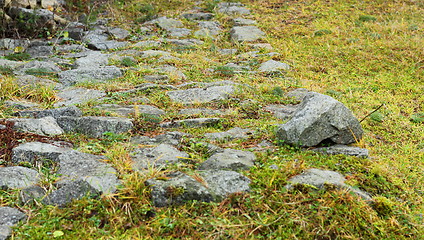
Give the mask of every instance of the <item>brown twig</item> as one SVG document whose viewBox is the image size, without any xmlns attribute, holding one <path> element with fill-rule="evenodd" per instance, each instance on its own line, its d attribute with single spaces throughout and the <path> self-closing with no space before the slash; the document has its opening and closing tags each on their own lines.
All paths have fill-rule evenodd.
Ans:
<svg viewBox="0 0 424 240">
<path fill-rule="evenodd" d="M 382 104 L 370 113 L 365 116 L 365 117 L 360 120 L 360 123 L 363 121 L 372 114 L 377 111 L 386 104 L 383 104 L 385 103 Z"/>
</svg>

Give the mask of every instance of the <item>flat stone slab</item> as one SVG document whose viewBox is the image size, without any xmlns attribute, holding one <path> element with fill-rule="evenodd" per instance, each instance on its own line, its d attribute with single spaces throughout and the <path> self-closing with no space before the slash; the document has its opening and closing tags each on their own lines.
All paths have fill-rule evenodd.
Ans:
<svg viewBox="0 0 424 240">
<path fill-rule="evenodd" d="M 242 42 L 252 42 L 260 39 L 264 37 L 265 33 L 255 26 L 236 26 L 231 29 L 230 34 L 231 38 L 233 41 Z"/>
<path fill-rule="evenodd" d="M 128 42 L 124 42 L 113 40 L 106 40 L 104 41 L 99 41 L 91 42 L 87 44 L 88 48 L 95 50 L 112 50 L 125 47 L 131 44 Z"/>
<path fill-rule="evenodd" d="M 68 106 L 85 103 L 91 100 L 96 100 L 106 96 L 106 92 L 97 90 L 82 88 L 68 88 L 58 93 L 57 96 L 62 100 L 54 104 L 55 107 Z"/>
<path fill-rule="evenodd" d="M 238 15 L 236 14 L 243 15 L 248 15 L 250 14 L 250 10 L 244 7 L 245 5 L 240 3 L 234 2 L 222 2 L 218 4 L 218 12 L 230 15 Z"/>
<path fill-rule="evenodd" d="M 59 126 L 54 118 L 50 116 L 46 117 L 45 117 L 38 119 L 9 119 L 9 121 L 13 121 L 15 123 L 13 127 L 15 130 L 23 132 L 28 132 L 36 134 L 48 136 L 52 136 L 59 135 L 64 133 L 63 129 Z"/>
<path fill-rule="evenodd" d="M 214 126 L 220 123 L 221 122 L 221 118 L 196 118 L 194 119 L 190 119 L 180 120 L 169 122 L 162 123 L 161 122 L 160 127 L 167 128 L 179 128 L 183 127 L 192 128 L 209 127 Z"/>
<path fill-rule="evenodd" d="M 18 166 L 14 166 L 10 167 L 0 167 L 0 189 L 17 189 L 24 188 L 37 184 L 40 179 L 39 176 L 38 172 L 32 169 L 24 167 Z"/>
<path fill-rule="evenodd" d="M 82 115 L 82 111 L 78 108 L 75 106 L 72 106 L 68 107 L 63 107 L 54 109 L 40 110 L 25 110 L 16 112 L 15 115 L 21 117 L 39 118 L 50 117 L 57 118 L 61 116 L 66 116 L 81 117 Z"/>
<path fill-rule="evenodd" d="M 249 185 L 251 181 L 246 177 L 236 172 L 219 170 L 214 170 L 210 171 L 200 171 L 197 173 L 193 173 L 197 176 L 195 177 L 179 172 L 168 174 L 168 180 L 158 179 L 151 179 L 146 181 L 146 185 L 150 186 L 153 204 L 157 207 L 163 207 L 175 205 L 181 205 L 194 200 L 203 202 L 220 201 L 222 200 L 232 193 L 245 192 L 251 191 Z"/>
<path fill-rule="evenodd" d="M 149 146 L 156 146 L 162 144 L 168 144 L 174 146 L 179 146 L 181 142 L 183 137 L 187 136 L 191 136 L 189 134 L 181 132 L 175 131 L 171 132 L 168 132 L 164 134 L 158 135 L 154 138 L 150 138 L 146 136 L 135 136 L 131 138 L 131 143 L 133 144 Z"/>
<path fill-rule="evenodd" d="M 107 194 L 115 192 L 120 183 L 117 177 L 117 171 L 109 164 L 102 161 L 106 159 L 105 157 L 74 151 L 69 151 L 59 156 L 58 174 L 61 176 L 57 184 L 66 184 L 72 181 L 79 180 L 84 180 L 99 192 Z"/>
<path fill-rule="evenodd" d="M 259 72 L 266 73 L 274 73 L 284 71 L 286 71 L 290 69 L 290 67 L 288 64 L 278 61 L 273 60 L 269 60 L 261 64 L 259 68 L 258 69 Z"/>
<path fill-rule="evenodd" d="M 58 74 L 60 82 L 65 86 L 70 86 L 82 82 L 102 82 L 114 79 L 123 76 L 122 71 L 118 67 L 114 66 L 89 66 L 87 67 L 63 71 Z"/>
<path fill-rule="evenodd" d="M 97 197 L 99 194 L 96 189 L 92 187 L 89 183 L 83 180 L 76 180 L 65 184 L 45 197 L 42 202 L 48 205 L 53 205 L 61 207 L 65 207 L 66 205 L 70 203 L 74 200 L 78 200 L 84 197 Z"/>
<path fill-rule="evenodd" d="M 195 88 L 184 90 L 169 91 L 167 94 L 171 99 L 173 101 L 178 103 L 187 104 L 203 103 L 207 103 L 215 101 L 228 99 L 230 95 L 235 92 L 234 86 L 230 85 L 225 85 L 223 86 L 216 86 L 205 88 Z"/>
<path fill-rule="evenodd" d="M 207 133 L 205 135 L 206 138 L 213 140 L 223 141 L 224 140 L 228 140 L 228 141 L 236 139 L 248 139 L 251 134 L 252 136 L 253 132 L 251 129 L 244 129 L 237 127 L 235 127 L 225 132 Z"/>
<path fill-rule="evenodd" d="M 0 226 L 13 226 L 26 217 L 24 213 L 23 213 L 17 209 L 9 207 L 0 207 Z"/>
<path fill-rule="evenodd" d="M 192 12 L 194 13 L 188 12 L 190 13 L 183 13 L 182 16 L 183 17 L 189 20 L 209 20 L 213 18 L 214 16 L 214 14 L 210 13 L 196 12 Z"/>
<path fill-rule="evenodd" d="M 171 145 L 162 143 L 156 147 L 152 148 L 141 148 L 137 149 L 131 153 L 132 157 L 131 157 L 134 162 L 133 169 L 142 171 L 149 168 L 166 168 L 167 165 L 178 163 L 182 158 L 189 158 L 189 155 L 187 153 L 180 151 Z"/>
<path fill-rule="evenodd" d="M 360 157 L 364 158 L 368 158 L 369 156 L 369 152 L 367 149 L 356 147 L 343 145 L 337 144 L 339 145 L 335 145 L 328 147 L 323 147 L 312 149 L 312 151 L 314 151 L 330 155 L 339 155 L 339 154 L 343 155 Z"/>
<path fill-rule="evenodd" d="M 224 151 L 215 153 L 200 165 L 198 169 L 201 170 L 210 170 L 214 169 L 225 170 L 231 170 L 235 171 L 242 170 L 248 170 L 253 167 L 256 160 L 255 154 L 251 152 L 232 149 L 224 149 Z"/>
<path fill-rule="evenodd" d="M 358 189 L 356 189 L 344 183 L 346 179 L 344 176 L 337 172 L 312 168 L 311 169 L 305 170 L 302 174 L 294 176 L 288 180 L 289 184 L 285 185 L 287 189 L 293 189 L 296 184 L 306 185 L 309 186 L 313 186 L 318 189 L 326 189 L 326 185 L 331 185 L 340 189 L 345 189 L 357 195 L 365 200 L 371 200 L 371 196 L 369 194 Z"/>
<path fill-rule="evenodd" d="M 126 118 L 118 117 L 73 117 L 64 116 L 58 118 L 58 123 L 62 128 L 66 132 L 76 132 L 84 134 L 90 137 L 96 138 L 100 138 L 104 137 L 104 133 L 109 132 L 116 134 L 121 134 L 129 132 L 133 128 L 133 124 L 130 119 Z"/>
<path fill-rule="evenodd" d="M 54 81 L 47 79 L 31 75 L 20 75 L 16 76 L 15 82 L 24 92 L 26 88 L 27 89 L 30 89 L 29 90 L 40 86 L 51 87 L 55 89 L 62 89 L 63 85 Z"/>
<path fill-rule="evenodd" d="M 11 159 L 13 163 L 28 162 L 32 163 L 44 161 L 48 160 L 52 161 L 57 162 L 59 155 L 66 152 L 71 150 L 70 148 L 66 148 L 57 146 L 51 144 L 39 142 L 30 142 L 26 143 L 23 143 L 12 149 L 12 155 Z"/>
<path fill-rule="evenodd" d="M 61 71 L 63 71 L 55 64 L 50 62 L 46 62 L 42 61 L 34 60 L 19 66 L 15 72 L 17 74 L 23 75 L 28 74 L 29 71 L 46 71 L 46 73 L 55 74 Z"/>
<path fill-rule="evenodd" d="M 146 105 L 128 105 L 108 104 L 97 105 L 96 107 L 102 110 L 103 110 L 115 113 L 120 116 L 127 117 L 130 115 L 146 115 L 161 116 L 165 114 L 165 111 L 162 110 L 154 106 Z"/>
<path fill-rule="evenodd" d="M 96 51 L 88 51 L 87 54 L 88 52 L 87 56 L 76 59 L 74 65 L 78 68 L 82 68 L 90 66 L 104 66 L 108 65 L 109 61 L 110 54 L 104 54 L 100 52 Z"/>
</svg>

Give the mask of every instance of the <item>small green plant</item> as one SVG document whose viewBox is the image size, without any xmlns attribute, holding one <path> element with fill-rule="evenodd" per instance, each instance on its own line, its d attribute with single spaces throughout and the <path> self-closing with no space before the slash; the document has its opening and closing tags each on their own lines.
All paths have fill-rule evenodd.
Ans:
<svg viewBox="0 0 424 240">
<path fill-rule="evenodd" d="M 25 73 L 29 75 L 40 76 L 55 76 L 56 74 L 56 73 L 51 71 L 51 70 L 44 68 L 31 68 L 26 70 Z"/>
<path fill-rule="evenodd" d="M 424 113 L 420 112 L 422 113 L 416 113 L 411 115 L 410 120 L 414 123 L 423 123 L 424 121 Z"/>
<path fill-rule="evenodd" d="M 362 15 L 360 16 L 359 16 L 358 20 L 361 22 L 373 22 L 377 20 L 377 18 L 373 16 L 369 15 Z"/>
<path fill-rule="evenodd" d="M 375 112 L 370 115 L 370 119 L 376 122 L 383 122 L 385 116 L 382 114 L 378 112 Z"/>
<path fill-rule="evenodd" d="M 11 54 L 4 57 L 8 60 L 17 61 L 26 61 L 30 59 L 32 57 L 27 53 L 15 53 Z"/>
<path fill-rule="evenodd" d="M 227 66 L 219 66 L 215 68 L 215 71 L 218 75 L 223 76 L 231 76 L 235 75 L 235 69 L 233 67 Z"/>
<path fill-rule="evenodd" d="M 379 197 L 374 197 L 373 200 L 372 206 L 375 210 L 380 216 L 387 216 L 391 215 L 394 209 L 395 204 L 390 200 L 385 197 L 381 197 L 383 196 Z"/>
<path fill-rule="evenodd" d="M 5 75 L 11 75 L 13 73 L 13 69 L 11 67 L 7 66 L 0 66 L 0 74 Z"/>
<path fill-rule="evenodd" d="M 122 59 L 120 63 L 120 65 L 124 66 L 125 67 L 133 67 L 137 65 L 137 64 L 133 59 L 129 57 L 126 57 Z"/>
<path fill-rule="evenodd" d="M 143 4 L 135 6 L 135 11 L 139 13 L 139 17 L 136 20 L 137 23 L 141 23 L 152 20 L 153 19 L 157 16 L 158 12 L 158 8 L 155 5 L 148 3 L 147 4 Z"/>
<path fill-rule="evenodd" d="M 314 36 L 321 36 L 329 34 L 333 33 L 331 32 L 333 31 L 326 29 L 322 29 L 318 30 L 314 32 Z"/>
</svg>

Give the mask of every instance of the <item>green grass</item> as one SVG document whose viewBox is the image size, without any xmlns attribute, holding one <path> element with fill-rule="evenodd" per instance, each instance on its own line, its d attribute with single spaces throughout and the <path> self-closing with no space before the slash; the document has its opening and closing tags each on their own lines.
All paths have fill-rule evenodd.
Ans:
<svg viewBox="0 0 424 240">
<path fill-rule="evenodd" d="M 131 167 L 130 152 L 136 147 L 129 142 L 129 136 L 108 134 L 106 140 L 89 139 L 78 134 L 65 136 L 80 151 L 105 155 L 110 163 L 117 169 L 123 185 L 116 194 L 96 199 L 80 199 L 64 209 L 40 205 L 20 206 L 30 217 L 14 231 L 13 239 L 268 239 L 423 239 L 424 187 L 424 143 L 423 113 L 424 71 L 422 46 L 424 35 L 424 4 L 419 1 L 352 1 L 315 1 L 245 0 L 253 12 L 252 17 L 268 35 L 266 42 L 271 44 L 280 55 L 274 57 L 262 56 L 257 59 L 221 55 L 215 50 L 221 48 L 237 48 L 241 54 L 253 50 L 248 45 L 230 43 L 225 33 L 201 46 L 184 51 L 168 46 L 164 48 L 180 59 L 168 61 L 186 74 L 188 81 L 208 82 L 227 80 L 252 86 L 240 88 L 233 99 L 195 106 L 234 110 L 220 126 L 196 129 L 179 129 L 193 136 L 183 140 L 181 148 L 190 155 L 190 160 L 172 168 L 191 174 L 195 166 L 206 159 L 209 153 L 197 142 L 204 141 L 203 133 L 225 131 L 233 127 L 251 128 L 256 131 L 249 139 L 215 142 L 220 147 L 247 149 L 267 140 L 276 143 L 273 124 L 283 123 L 261 108 L 270 104 L 295 103 L 290 99 L 283 97 L 285 92 L 300 87 L 332 96 L 350 108 L 358 119 L 363 119 L 364 139 L 355 145 L 370 149 L 371 159 L 365 159 L 345 156 L 328 156 L 283 144 L 257 153 L 257 166 L 244 174 L 252 180 L 251 192 L 233 195 L 220 203 L 204 203 L 192 202 L 182 206 L 155 208 L 151 202 L 149 188 L 144 185 L 145 180 L 166 174 L 156 169 L 151 169 L 145 174 L 134 173 Z M 308 168 L 318 168 L 336 171 L 346 176 L 347 183 L 373 195 L 373 204 L 363 201 L 349 193 L 340 190 L 316 191 L 306 188 L 297 188 L 289 191 L 284 187 L 288 179 Z M 111 11 L 112 16 L 130 29 L 135 29 L 130 20 L 144 21 L 156 14 L 174 17 L 192 6 L 192 1 L 144 1 L 116 2 Z M 134 97 L 148 97 L 152 104 L 169 113 L 160 119 L 139 115 L 136 122 L 138 130 L 152 135 L 162 133 L 157 122 L 184 119 L 176 113 L 185 106 L 171 102 L 168 96 L 160 89 L 134 94 L 109 93 L 108 103 L 130 104 L 128 99 Z M 292 69 L 278 76 L 239 74 L 222 66 L 231 62 L 242 61 L 254 69 L 261 63 L 270 59 L 279 60 L 290 64 Z M 155 72 L 141 68 L 127 71 L 123 78 L 105 83 L 82 86 L 110 91 L 130 88 L 145 82 L 141 76 Z M 39 95 L 21 92 L 10 76 L 0 81 L 0 101 L 23 98 L 46 103 L 52 103 L 51 92 Z M 1 191 L 0 205 L 14 206 L 18 196 L 15 191 Z M 81 106 L 87 114 L 106 114 L 87 104 Z M 205 1 L 200 7 L 213 12 L 217 1 Z M 0 103 L 0 117 L 10 117 L 10 110 Z M 215 17 L 228 27 L 231 21 L 228 17 L 219 14 Z M 137 65 L 158 64 L 150 59 L 144 59 Z M 124 60 L 122 66 L 134 67 L 132 62 Z M 185 81 L 171 78 L 172 85 Z M 271 169 L 270 165 L 277 165 L 278 169 Z"/>
</svg>

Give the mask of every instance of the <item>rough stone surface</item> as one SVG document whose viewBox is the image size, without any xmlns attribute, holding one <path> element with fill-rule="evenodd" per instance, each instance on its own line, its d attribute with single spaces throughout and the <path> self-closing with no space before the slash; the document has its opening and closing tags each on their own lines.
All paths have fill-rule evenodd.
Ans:
<svg viewBox="0 0 424 240">
<path fill-rule="evenodd" d="M 27 143 L 23 143 L 12 149 L 12 157 L 11 159 L 13 163 L 28 162 L 32 163 L 38 161 L 43 161 L 48 160 L 52 161 L 57 162 L 59 155 L 63 153 L 71 150 L 72 149 L 57 146 L 50 144 L 38 142 L 29 142 Z"/>
<path fill-rule="evenodd" d="M 89 183 L 83 180 L 76 180 L 63 185 L 58 189 L 54 191 L 48 195 L 43 199 L 43 203 L 49 205 L 53 205 L 61 207 L 65 207 L 66 205 L 70 203 L 74 200 L 78 200 L 86 196 L 91 197 L 97 197 L 99 194 L 96 189 L 92 187 Z"/>
<path fill-rule="evenodd" d="M 9 207 L 0 207 L 0 226 L 12 226 L 16 224 L 27 216 L 23 213 L 17 209 Z"/>
<path fill-rule="evenodd" d="M 25 132 L 35 133 L 36 134 L 50 136 L 59 135 L 64 133 L 62 128 L 57 124 L 56 120 L 52 117 L 48 116 L 49 117 L 45 117 L 38 119 L 17 119 L 9 120 L 15 122 L 13 128 L 18 131 Z"/>
<path fill-rule="evenodd" d="M 154 167 L 157 168 L 164 168 L 170 164 L 174 164 L 180 161 L 180 159 L 190 157 L 187 153 L 180 151 L 174 147 L 168 144 L 161 144 L 156 147 L 152 148 L 140 148 L 136 150 L 132 153 L 132 158 L 134 162 L 133 168 L 137 170 L 141 170 Z"/>
<path fill-rule="evenodd" d="M 207 116 L 214 115 L 226 115 L 231 114 L 231 111 L 229 110 L 212 109 L 204 108 L 190 108 L 188 109 L 181 109 L 179 112 L 180 115 L 203 115 Z"/>
<path fill-rule="evenodd" d="M 46 192 L 42 187 L 35 185 L 24 188 L 20 191 L 19 196 L 20 202 L 24 204 L 30 204 L 35 202 L 33 201 L 35 201 L 39 202 L 46 194 Z"/>
<path fill-rule="evenodd" d="M 264 73 L 272 73 L 289 70 L 290 68 L 290 66 L 288 64 L 281 62 L 273 60 L 269 60 L 269 61 L 262 63 L 259 68 L 258 71 Z"/>
<path fill-rule="evenodd" d="M 101 161 L 105 159 L 104 157 L 75 151 L 69 151 L 59 156 L 59 167 L 57 173 L 61 175 L 58 184 L 63 184 L 78 180 L 84 180 L 99 192 L 107 194 L 115 192 L 117 187 L 120 183 L 117 178 L 117 171 L 109 164 Z"/>
<path fill-rule="evenodd" d="M 240 170 L 249 170 L 253 166 L 256 159 L 256 156 L 251 152 L 232 149 L 224 149 L 223 153 L 222 151 L 214 154 L 200 165 L 198 169 L 201 170 L 217 169 L 224 170 L 231 170 L 235 171 Z"/>
<path fill-rule="evenodd" d="M 255 26 L 236 26 L 231 29 L 230 34 L 231 38 L 235 41 L 240 42 L 252 42 L 260 39 L 264 37 L 265 33 Z"/>
<path fill-rule="evenodd" d="M 272 112 L 274 115 L 274 117 L 284 120 L 287 120 L 291 118 L 296 110 L 298 109 L 299 105 L 270 105 L 264 108 L 267 109 L 265 110 Z"/>
<path fill-rule="evenodd" d="M 201 21 L 200 20 L 199 25 L 200 30 L 196 31 L 194 34 L 195 36 L 202 37 L 215 36 L 221 33 L 222 29 L 221 25 L 218 22 L 214 21 Z"/>
<path fill-rule="evenodd" d="M 207 185 L 208 189 L 214 196 L 214 201 L 220 201 L 229 195 L 234 193 L 245 192 L 249 192 L 250 190 L 249 184 L 252 183 L 250 179 L 239 173 L 233 171 L 219 170 L 210 170 L 206 171 L 200 171 L 199 173 L 203 178 Z"/>
<path fill-rule="evenodd" d="M 209 139 L 222 141 L 223 140 L 243 139 L 245 139 L 249 138 L 249 135 L 253 134 L 253 131 L 249 129 L 244 129 L 237 127 L 235 127 L 225 132 L 207 133 L 206 132 L 205 137 Z"/>
<path fill-rule="evenodd" d="M 231 15 L 235 15 L 237 14 L 244 15 L 248 15 L 250 14 L 250 10 L 244 7 L 244 5 L 240 3 L 227 2 L 223 2 L 218 4 L 218 12 Z"/>
<path fill-rule="evenodd" d="M 206 88 L 195 88 L 184 90 L 169 91 L 167 94 L 171 99 L 173 101 L 179 103 L 185 104 L 204 103 L 227 99 L 235 91 L 234 86 L 230 85 L 225 86 L 217 86 Z"/>
<path fill-rule="evenodd" d="M 103 41 L 96 41 L 88 43 L 88 48 L 95 50 L 111 50 L 125 47 L 129 45 L 129 43 L 127 42 L 122 42 L 114 40 L 107 40 Z"/>
<path fill-rule="evenodd" d="M 233 19 L 234 25 L 234 26 L 238 26 L 255 25 L 256 23 L 256 21 L 254 20 L 242 18 L 235 18 Z"/>
<path fill-rule="evenodd" d="M 87 81 L 88 82 L 102 82 L 120 77 L 122 76 L 122 71 L 115 66 L 101 66 L 99 67 L 87 67 L 63 71 L 59 73 L 59 80 L 63 85 L 68 86 L 78 83 Z"/>
<path fill-rule="evenodd" d="M 49 116 L 55 118 L 55 119 L 61 116 L 69 116 L 78 117 L 82 116 L 82 111 L 78 108 L 75 106 L 71 106 L 69 107 L 65 107 L 53 109 L 43 110 L 25 110 L 17 112 L 16 113 L 15 115 L 22 117 L 40 118 L 49 117 Z"/>
<path fill-rule="evenodd" d="M 119 134 L 126 133 L 133 128 L 133 124 L 130 119 L 118 117 L 72 117 L 64 116 L 58 118 L 58 123 L 62 128 L 66 132 L 76 132 L 84 134 L 88 136 L 96 138 L 100 138 L 104 137 L 104 132 L 110 132 L 115 134 Z"/>
<path fill-rule="evenodd" d="M 38 77 L 31 75 L 22 75 L 20 76 L 16 76 L 15 84 L 16 83 L 24 92 L 26 88 L 29 91 L 40 86 L 52 87 L 55 89 L 59 89 L 63 88 L 63 85 L 54 81 L 47 79 Z"/>
<path fill-rule="evenodd" d="M 116 28 L 118 27 L 110 29 L 109 28 L 108 33 L 113 36 L 112 37 L 119 40 L 123 40 L 129 36 L 130 34 L 130 32 L 124 29 L 120 28 Z"/>
<path fill-rule="evenodd" d="M 277 138 L 289 144 L 293 144 L 303 146 L 316 146 L 325 140 L 329 140 L 338 144 L 349 144 L 358 141 L 362 138 L 363 130 L 358 120 L 353 116 L 352 112 L 341 103 L 334 99 L 328 96 L 316 93 L 311 93 L 306 96 L 298 110 L 294 113 L 292 119 L 286 123 L 279 126 L 277 130 Z"/>
<path fill-rule="evenodd" d="M 161 116 L 165 114 L 165 111 L 162 110 L 156 107 L 148 105 L 128 105 L 108 104 L 103 104 L 95 107 L 106 111 L 113 112 L 121 116 L 127 117 L 132 114 L 141 115 L 146 115 Z"/>
<path fill-rule="evenodd" d="M 191 128 L 208 127 L 217 125 L 221 120 L 220 118 L 194 118 L 196 119 L 191 119 L 179 120 L 171 122 L 169 122 L 161 123 L 160 126 L 164 128 L 177 128 L 184 127 Z"/>
<path fill-rule="evenodd" d="M 22 74 L 20 75 L 26 74 L 31 71 L 44 70 L 48 73 L 54 74 L 60 72 L 61 70 L 58 66 L 53 63 L 49 62 L 40 61 L 34 60 L 19 66 L 17 70 L 14 72 L 17 74 Z"/>
<path fill-rule="evenodd" d="M 199 12 L 195 13 L 186 13 L 182 14 L 183 17 L 189 20 L 209 20 L 213 18 L 215 16 L 211 13 L 208 13 Z"/>
<path fill-rule="evenodd" d="M 106 96 L 106 93 L 103 91 L 81 88 L 68 88 L 58 93 L 57 96 L 62 100 L 54 104 L 55 107 L 65 106 L 69 106 L 79 104 L 85 103 L 91 100 L 96 100 Z"/>
<path fill-rule="evenodd" d="M 372 200 L 369 194 L 358 189 L 353 188 L 350 186 L 345 184 L 344 181 L 346 180 L 344 176 L 337 172 L 325 170 L 315 169 L 314 168 L 306 170 L 301 174 L 293 177 L 288 180 L 289 184 L 286 185 L 286 188 L 291 189 L 297 184 L 312 186 L 318 189 L 326 189 L 326 185 L 330 185 L 340 189 L 345 189 L 357 195 L 366 200 Z"/>
<path fill-rule="evenodd" d="M 174 132 L 168 132 L 164 134 L 159 135 L 153 138 L 150 138 L 146 136 L 135 136 L 131 138 L 131 143 L 141 145 L 151 145 L 156 146 L 162 144 L 168 144 L 173 146 L 177 146 L 180 145 L 182 138 L 186 136 L 189 136 L 189 134 L 176 131 L 172 131 Z"/>
<path fill-rule="evenodd" d="M 110 55 L 109 54 L 105 54 L 95 51 L 88 51 L 86 56 L 79 58 L 75 60 L 74 66 L 78 68 L 84 68 L 90 66 L 96 67 L 97 66 L 105 66 L 108 64 Z"/>
<path fill-rule="evenodd" d="M 11 189 L 24 188 L 33 185 L 37 184 L 39 180 L 39 176 L 38 172 L 32 169 L 24 167 L 18 166 L 13 166 L 11 167 L 0 167 L 0 189 Z"/>
<path fill-rule="evenodd" d="M 369 152 L 367 149 L 343 145 L 338 144 L 333 146 L 328 147 L 324 147 L 312 149 L 314 151 L 320 152 L 325 154 L 334 155 L 342 154 L 343 155 L 354 156 L 358 157 L 367 158 L 369 157 Z"/>
</svg>

